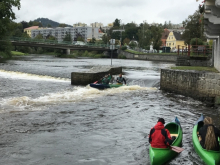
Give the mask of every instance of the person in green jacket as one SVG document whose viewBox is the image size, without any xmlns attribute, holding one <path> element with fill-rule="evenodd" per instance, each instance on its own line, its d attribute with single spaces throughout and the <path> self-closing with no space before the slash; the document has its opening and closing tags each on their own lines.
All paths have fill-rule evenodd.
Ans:
<svg viewBox="0 0 220 165">
<path fill-rule="evenodd" d="M 108 85 L 111 79 L 112 78 L 110 74 L 106 75 L 104 75 L 106 76 L 102 78 L 101 83 L 105 85 Z"/>
</svg>

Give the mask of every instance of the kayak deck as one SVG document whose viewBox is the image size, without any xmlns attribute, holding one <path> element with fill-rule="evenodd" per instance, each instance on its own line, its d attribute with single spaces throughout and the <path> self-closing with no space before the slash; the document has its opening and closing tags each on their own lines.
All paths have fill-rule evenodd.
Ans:
<svg viewBox="0 0 220 165">
<path fill-rule="evenodd" d="M 151 145 L 149 149 L 150 159 L 151 165 L 161 165 L 169 161 L 176 156 L 177 156 L 178 153 L 175 152 L 168 148 L 152 148 Z M 181 126 L 174 122 L 173 122 L 166 124 L 165 128 L 168 129 L 171 135 L 176 137 L 177 138 L 173 141 L 172 146 L 179 146 L 179 148 L 182 144 L 182 131 Z"/>
<path fill-rule="evenodd" d="M 197 125 L 194 126 L 193 131 L 193 145 L 195 150 L 202 160 L 208 165 L 219 165 L 220 163 L 220 151 L 213 151 L 211 150 L 207 151 L 207 150 L 202 148 L 202 146 L 201 146 L 198 138 L 198 134 L 199 130 L 203 125 L 203 121 L 199 121 L 197 124 Z M 218 139 L 219 144 L 220 144 L 220 140 Z"/>
<path fill-rule="evenodd" d="M 102 89 L 111 88 L 117 88 L 123 86 L 122 84 L 107 84 L 109 85 L 105 84 L 97 84 L 91 83 L 90 86 L 91 87 L 98 89 Z"/>
</svg>

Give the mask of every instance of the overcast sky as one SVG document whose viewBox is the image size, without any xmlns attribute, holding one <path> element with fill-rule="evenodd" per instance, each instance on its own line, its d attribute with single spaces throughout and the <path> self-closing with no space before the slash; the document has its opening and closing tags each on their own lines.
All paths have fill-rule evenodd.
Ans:
<svg viewBox="0 0 220 165">
<path fill-rule="evenodd" d="M 21 0 L 21 10 L 14 10 L 16 14 L 17 18 L 16 22 L 33 20 L 39 18 L 48 18 L 54 21 L 61 23 L 65 23 L 71 25 L 78 22 L 86 23 L 89 25 L 94 22 L 100 22 L 106 25 L 112 22 L 117 18 L 122 20 L 122 23 L 128 23 L 133 21 L 138 24 L 146 20 L 149 23 L 163 23 L 170 20 L 173 23 L 180 23 L 188 17 L 188 15 L 192 15 L 198 8 L 199 4 L 201 4 L 201 0 L 197 3 L 196 0 L 183 0 L 185 1 L 177 0 Z"/>
</svg>

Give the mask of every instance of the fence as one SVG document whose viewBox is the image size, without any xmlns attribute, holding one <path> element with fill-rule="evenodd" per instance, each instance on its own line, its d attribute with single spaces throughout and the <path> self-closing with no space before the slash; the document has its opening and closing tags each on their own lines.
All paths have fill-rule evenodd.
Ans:
<svg viewBox="0 0 220 165">
<path fill-rule="evenodd" d="M 183 46 L 182 47 L 181 49 L 180 45 L 178 45 L 178 52 L 177 50 L 178 55 L 188 56 L 193 57 L 211 57 L 212 55 L 212 46 L 211 49 L 209 45 L 188 45 L 187 47 Z"/>
</svg>

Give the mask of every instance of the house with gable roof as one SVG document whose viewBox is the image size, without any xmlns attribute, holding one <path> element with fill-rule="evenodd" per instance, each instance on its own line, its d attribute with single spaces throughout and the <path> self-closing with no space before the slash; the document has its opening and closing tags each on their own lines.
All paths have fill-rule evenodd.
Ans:
<svg viewBox="0 0 220 165">
<path fill-rule="evenodd" d="M 178 48 L 178 44 L 179 46 L 179 48 L 182 49 L 183 47 L 183 49 L 187 48 L 187 44 L 186 46 L 183 39 L 182 41 L 181 34 L 180 32 L 173 31 L 171 32 L 170 32 L 167 38 L 166 42 L 166 46 L 171 48 L 171 50 L 179 49 Z"/>
</svg>

